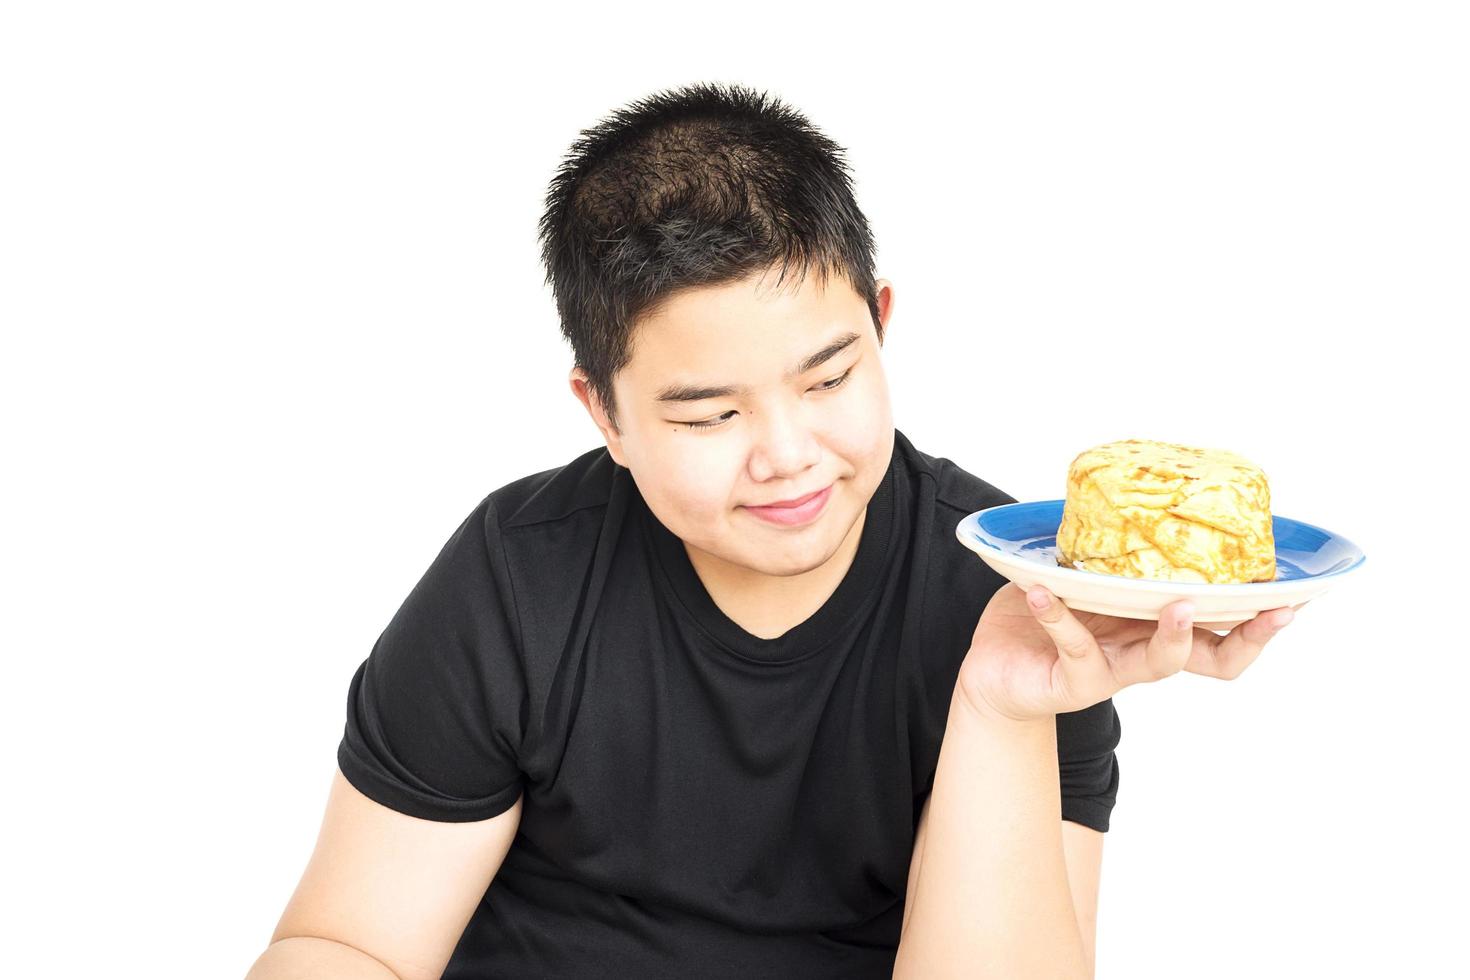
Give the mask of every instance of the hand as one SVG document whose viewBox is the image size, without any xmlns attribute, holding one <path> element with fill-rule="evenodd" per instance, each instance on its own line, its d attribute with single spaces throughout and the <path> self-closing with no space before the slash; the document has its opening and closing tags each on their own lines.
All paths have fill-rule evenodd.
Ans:
<svg viewBox="0 0 1470 980">
<path fill-rule="evenodd" d="M 1193 602 L 1187 599 L 1167 605 L 1156 622 L 1073 611 L 1042 585 L 1027 592 L 1010 582 L 994 594 L 981 616 L 959 673 L 957 689 L 976 710 L 1017 720 L 1028 720 L 1083 709 L 1106 699 L 1128 685 L 1156 681 L 1182 670 L 1228 680 L 1239 676 L 1301 605 L 1267 610 L 1222 635 L 1193 625 Z M 1041 607 L 1028 602 L 1028 597 L 1042 601 Z"/>
</svg>

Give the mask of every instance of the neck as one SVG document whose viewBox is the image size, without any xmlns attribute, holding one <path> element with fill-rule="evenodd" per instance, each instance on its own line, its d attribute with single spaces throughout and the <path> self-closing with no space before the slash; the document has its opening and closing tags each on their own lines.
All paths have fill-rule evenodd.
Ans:
<svg viewBox="0 0 1470 980">
<path fill-rule="evenodd" d="M 824 605 L 842 582 L 856 555 L 866 517 L 864 509 L 832 556 L 820 565 L 805 572 L 789 576 L 774 576 L 733 565 L 685 545 L 690 562 L 715 604 L 734 622 L 749 633 L 764 639 L 777 638 L 809 618 Z"/>
</svg>

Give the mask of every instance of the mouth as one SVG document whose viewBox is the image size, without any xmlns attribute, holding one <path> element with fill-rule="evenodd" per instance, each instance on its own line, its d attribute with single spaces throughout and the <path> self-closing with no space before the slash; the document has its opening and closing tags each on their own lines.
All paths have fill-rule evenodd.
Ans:
<svg viewBox="0 0 1470 980">
<path fill-rule="evenodd" d="M 787 527 L 803 525 L 810 522 L 820 515 L 831 495 L 834 483 L 818 491 L 793 500 L 764 506 L 748 506 L 744 508 L 757 517 L 769 523 Z"/>
</svg>

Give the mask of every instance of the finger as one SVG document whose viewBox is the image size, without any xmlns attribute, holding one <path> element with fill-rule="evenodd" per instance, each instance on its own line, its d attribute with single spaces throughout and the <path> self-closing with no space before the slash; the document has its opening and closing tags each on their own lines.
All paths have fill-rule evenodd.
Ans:
<svg viewBox="0 0 1470 980">
<path fill-rule="evenodd" d="M 1181 600 L 1165 607 L 1161 612 L 1156 630 L 1146 642 L 1142 657 L 1135 659 L 1144 675 L 1134 678 L 1130 682 L 1152 682 L 1168 677 L 1184 668 L 1190 657 L 1194 641 L 1194 603 L 1189 600 Z"/>
<path fill-rule="evenodd" d="M 1197 632 L 1195 648 L 1185 669 L 1191 672 L 1228 680 L 1236 679 L 1251 665 L 1272 638 L 1292 620 L 1293 612 L 1292 608 L 1282 607 L 1263 612 L 1233 629 L 1223 637 L 1212 633 Z"/>
<path fill-rule="evenodd" d="M 1112 671 L 1093 634 L 1081 623 L 1064 603 L 1043 586 L 1035 586 L 1027 591 L 1027 605 L 1057 648 L 1060 681 L 1075 698 L 1099 700 L 1110 695 L 1117 687 Z"/>
<path fill-rule="evenodd" d="M 1073 660 L 1082 660 L 1092 656 L 1102 656 L 1094 635 L 1077 620 L 1066 605 L 1043 586 L 1035 586 L 1027 591 L 1027 605 L 1052 639 L 1061 655 Z"/>
</svg>

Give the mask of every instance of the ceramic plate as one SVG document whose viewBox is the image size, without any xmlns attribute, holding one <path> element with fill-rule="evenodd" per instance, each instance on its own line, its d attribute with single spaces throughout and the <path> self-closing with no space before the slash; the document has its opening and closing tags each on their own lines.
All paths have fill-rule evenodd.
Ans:
<svg viewBox="0 0 1470 980">
<path fill-rule="evenodd" d="M 1319 527 L 1276 515 L 1272 516 L 1278 578 L 1271 583 L 1213 584 L 1129 578 L 1059 566 L 1055 538 L 1063 515 L 1064 499 L 998 505 L 970 514 L 956 525 L 957 539 L 999 573 L 1025 590 L 1041 583 L 1071 608 L 1118 617 L 1157 621 L 1165 605 L 1188 597 L 1195 603 L 1195 625 L 1218 631 L 1228 630 L 1266 610 L 1288 606 L 1296 607 L 1322 594 L 1367 560 L 1363 552 L 1348 539 Z"/>
</svg>

